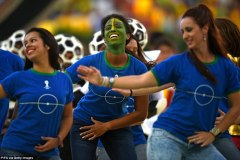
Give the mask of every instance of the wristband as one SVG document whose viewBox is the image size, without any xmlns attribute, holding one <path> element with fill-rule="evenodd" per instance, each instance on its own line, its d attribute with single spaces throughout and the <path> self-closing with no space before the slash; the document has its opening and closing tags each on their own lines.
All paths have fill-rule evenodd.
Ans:
<svg viewBox="0 0 240 160">
<path fill-rule="evenodd" d="M 210 130 L 209 132 L 216 137 L 217 136 L 221 133 L 220 129 L 219 128 L 215 126 L 215 127 Z"/>
<path fill-rule="evenodd" d="M 101 84 L 101 86 L 105 86 L 105 88 L 108 84 L 108 77 L 104 76 L 103 75 L 103 80 Z"/>
<path fill-rule="evenodd" d="M 132 89 L 130 89 L 130 93 L 129 97 L 131 97 L 133 93 Z"/>
<path fill-rule="evenodd" d="M 109 87 L 112 87 L 115 81 L 115 78 L 111 77 L 109 80 Z"/>
</svg>

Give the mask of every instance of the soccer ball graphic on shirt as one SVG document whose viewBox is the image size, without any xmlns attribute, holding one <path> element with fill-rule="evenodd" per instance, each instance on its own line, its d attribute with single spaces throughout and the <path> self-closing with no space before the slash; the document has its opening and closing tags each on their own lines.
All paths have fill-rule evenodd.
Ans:
<svg viewBox="0 0 240 160">
<path fill-rule="evenodd" d="M 147 31 L 145 27 L 142 23 L 137 20 L 132 18 L 128 18 L 128 23 L 130 26 L 132 30 L 132 34 L 137 38 L 143 50 L 145 48 L 148 42 L 148 35 Z"/>
<path fill-rule="evenodd" d="M 78 60 L 82 58 L 84 55 L 84 49 L 82 44 L 75 36 L 71 35 L 57 34 L 59 35 L 55 35 L 55 38 L 59 46 L 60 51 L 60 55 L 64 62 L 65 63 L 69 63 L 73 64 L 74 63 Z"/>
<path fill-rule="evenodd" d="M 18 30 L 14 32 L 8 39 L 8 49 L 6 49 L 14 53 L 19 55 L 22 59 L 25 59 L 24 48 L 25 48 L 24 45 L 24 40 L 25 34 L 26 34 L 24 30 Z"/>
</svg>

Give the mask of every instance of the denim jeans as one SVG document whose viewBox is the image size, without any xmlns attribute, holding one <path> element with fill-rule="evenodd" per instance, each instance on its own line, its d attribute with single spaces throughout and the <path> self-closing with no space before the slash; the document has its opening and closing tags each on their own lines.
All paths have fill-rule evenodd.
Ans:
<svg viewBox="0 0 240 160">
<path fill-rule="evenodd" d="M 147 160 L 146 149 L 146 144 L 138 144 L 140 145 L 136 145 L 135 148 L 137 156 L 137 158 L 139 160 Z M 97 147 L 97 153 L 96 151 L 97 156 L 97 160 L 110 160 L 110 159 L 104 147 Z"/>
<path fill-rule="evenodd" d="M 148 160 L 204 160 L 225 160 L 225 159 L 217 149 L 211 144 L 205 147 L 200 147 L 199 145 L 189 144 L 179 139 L 163 129 L 153 128 L 151 135 L 148 137 L 147 152 L 147 156 Z"/>
<path fill-rule="evenodd" d="M 147 160 L 147 144 L 137 144 L 139 145 L 135 145 L 135 149 L 137 154 L 137 159 L 140 160 Z"/>
<path fill-rule="evenodd" d="M 233 142 L 231 138 L 232 137 L 226 137 L 224 138 L 220 137 L 214 140 L 213 144 L 227 160 L 239 160 L 240 158 L 240 151 Z"/>
<path fill-rule="evenodd" d="M 0 153 L 0 157 L 3 159 L 19 159 L 16 157 L 32 160 L 60 160 L 62 159 L 58 156 L 46 157 L 39 157 L 32 155 L 24 153 L 19 152 L 14 150 L 3 148 L 1 148 Z"/>
<path fill-rule="evenodd" d="M 137 158 L 133 142 L 133 138 L 132 134 L 129 129 L 130 128 L 121 128 L 123 129 L 118 129 L 106 132 L 105 134 L 100 137 L 99 137 L 101 140 L 111 160 L 127 160 L 125 159 L 137 160 Z M 87 125 L 76 120 L 74 120 L 73 125 L 70 132 L 70 139 L 72 154 L 72 159 L 75 160 L 94 160 L 96 157 L 96 151 L 98 140 L 99 139 L 97 138 L 93 140 L 82 139 L 79 128 Z"/>
</svg>

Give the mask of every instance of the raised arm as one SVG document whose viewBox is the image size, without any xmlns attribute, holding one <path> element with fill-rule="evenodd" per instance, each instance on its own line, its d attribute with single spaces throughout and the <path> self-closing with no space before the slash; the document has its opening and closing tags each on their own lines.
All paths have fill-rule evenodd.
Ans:
<svg viewBox="0 0 240 160">
<path fill-rule="evenodd" d="M 94 67 L 79 66 L 77 70 L 79 74 L 79 77 L 93 84 L 100 86 L 109 86 L 114 88 L 133 89 L 144 88 L 157 86 L 158 85 L 156 80 L 152 72 L 150 71 L 147 72 L 141 75 L 134 76 L 130 76 L 116 77 L 115 78 L 111 77 L 102 77 L 100 72 L 99 71 L 99 70 Z"/>
</svg>

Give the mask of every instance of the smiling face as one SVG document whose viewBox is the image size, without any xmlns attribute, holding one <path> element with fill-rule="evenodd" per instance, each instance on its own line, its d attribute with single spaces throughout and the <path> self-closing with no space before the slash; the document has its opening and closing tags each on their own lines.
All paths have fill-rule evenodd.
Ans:
<svg viewBox="0 0 240 160">
<path fill-rule="evenodd" d="M 110 18 L 105 25 L 104 32 L 105 30 L 104 37 L 105 41 L 109 49 L 113 48 L 118 47 L 124 48 L 126 41 L 127 34 L 126 31 L 125 27 L 123 23 L 123 22 L 118 19 L 114 18 Z"/>
<path fill-rule="evenodd" d="M 49 47 L 43 43 L 43 41 L 39 34 L 39 33 L 32 31 L 34 32 L 29 32 L 25 37 L 24 43 L 25 45 L 25 54 L 28 59 L 33 62 L 38 60 L 41 59 L 46 60 L 44 59 L 48 58 L 48 51 Z"/>
<path fill-rule="evenodd" d="M 198 24 L 197 25 L 193 19 L 189 17 L 186 17 L 182 19 L 180 25 L 181 30 L 183 39 L 186 43 L 189 49 L 195 49 L 201 47 L 203 43 L 206 43 L 206 41 L 204 41 L 204 35 L 207 35 L 207 30 L 203 27 L 204 28 L 200 28 Z"/>
</svg>

